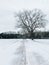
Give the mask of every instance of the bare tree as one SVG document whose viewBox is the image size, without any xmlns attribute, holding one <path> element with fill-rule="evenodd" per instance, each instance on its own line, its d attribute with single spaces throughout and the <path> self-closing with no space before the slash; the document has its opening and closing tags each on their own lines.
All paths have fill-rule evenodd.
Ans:
<svg viewBox="0 0 49 65">
<path fill-rule="evenodd" d="M 45 17 L 46 16 L 41 10 L 35 9 L 34 10 L 30 11 L 32 10 L 27 11 L 29 10 L 22 11 L 16 14 L 16 20 L 17 22 L 16 27 L 21 28 L 23 32 L 28 33 L 31 38 L 33 39 L 33 34 L 36 29 L 40 28 L 44 28 L 45 26 L 45 22 L 47 21 Z"/>
</svg>

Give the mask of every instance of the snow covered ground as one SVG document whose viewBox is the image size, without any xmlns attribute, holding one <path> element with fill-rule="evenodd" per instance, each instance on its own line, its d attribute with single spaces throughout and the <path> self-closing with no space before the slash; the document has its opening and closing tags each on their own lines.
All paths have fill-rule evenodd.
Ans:
<svg viewBox="0 0 49 65">
<path fill-rule="evenodd" d="M 24 40 L 26 39 L 23 40 L 23 39 L 18 40 L 20 39 L 0 39 L 0 65 L 49 65 L 49 39 L 40 39 L 42 40 L 38 39 L 32 40 L 28 39 Z"/>
</svg>

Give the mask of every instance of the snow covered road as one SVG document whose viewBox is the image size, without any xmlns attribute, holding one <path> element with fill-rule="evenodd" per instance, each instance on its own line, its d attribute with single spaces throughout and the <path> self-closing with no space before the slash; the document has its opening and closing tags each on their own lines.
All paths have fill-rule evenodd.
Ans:
<svg viewBox="0 0 49 65">
<path fill-rule="evenodd" d="M 49 65 L 49 39 L 47 40 L 45 39 L 45 40 L 40 40 L 39 38 L 38 40 L 34 40 L 33 41 L 28 39 L 26 40 L 24 39 L 23 41 L 22 39 L 19 40 L 19 39 L 16 40 L 16 39 L 0 39 L 0 65 L 24 65 L 25 64 L 25 65 Z M 24 56 L 24 57 L 23 57 Z M 23 59 L 22 59 L 23 58 Z"/>
</svg>

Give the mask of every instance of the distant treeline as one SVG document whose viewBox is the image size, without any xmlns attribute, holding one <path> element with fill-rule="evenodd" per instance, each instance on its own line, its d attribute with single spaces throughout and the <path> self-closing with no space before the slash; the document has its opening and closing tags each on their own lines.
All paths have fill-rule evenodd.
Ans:
<svg viewBox="0 0 49 65">
<path fill-rule="evenodd" d="M 34 38 L 41 39 L 49 39 L 49 32 L 35 32 L 34 34 Z"/>
<path fill-rule="evenodd" d="M 21 38 L 22 35 L 20 34 L 13 34 L 9 33 L 11 34 L 1 33 L 0 35 L 0 39 L 10 39 L 14 38 L 12 39 L 17 38 Z"/>
<path fill-rule="evenodd" d="M 29 35 L 30 34 L 22 34 L 24 35 L 20 34 L 11 34 L 13 33 L 8 34 L 4 33 L 0 33 L 0 39 L 13 39 L 26 38 L 30 38 Z M 49 32 L 34 32 L 33 37 L 35 39 L 49 39 Z"/>
</svg>

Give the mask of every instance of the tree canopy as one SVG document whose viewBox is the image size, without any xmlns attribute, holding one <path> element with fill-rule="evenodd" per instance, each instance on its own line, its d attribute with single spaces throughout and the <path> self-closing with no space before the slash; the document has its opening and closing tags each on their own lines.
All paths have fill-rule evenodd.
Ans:
<svg viewBox="0 0 49 65">
<path fill-rule="evenodd" d="M 38 28 L 44 28 L 46 24 L 46 20 L 47 21 L 45 17 L 46 16 L 42 11 L 38 9 L 33 9 L 35 10 L 29 10 L 21 11 L 16 14 L 16 23 L 17 21 L 16 27 L 21 28 L 23 32 L 28 33 L 29 33 L 30 36 L 32 36 L 34 31 Z"/>
</svg>

